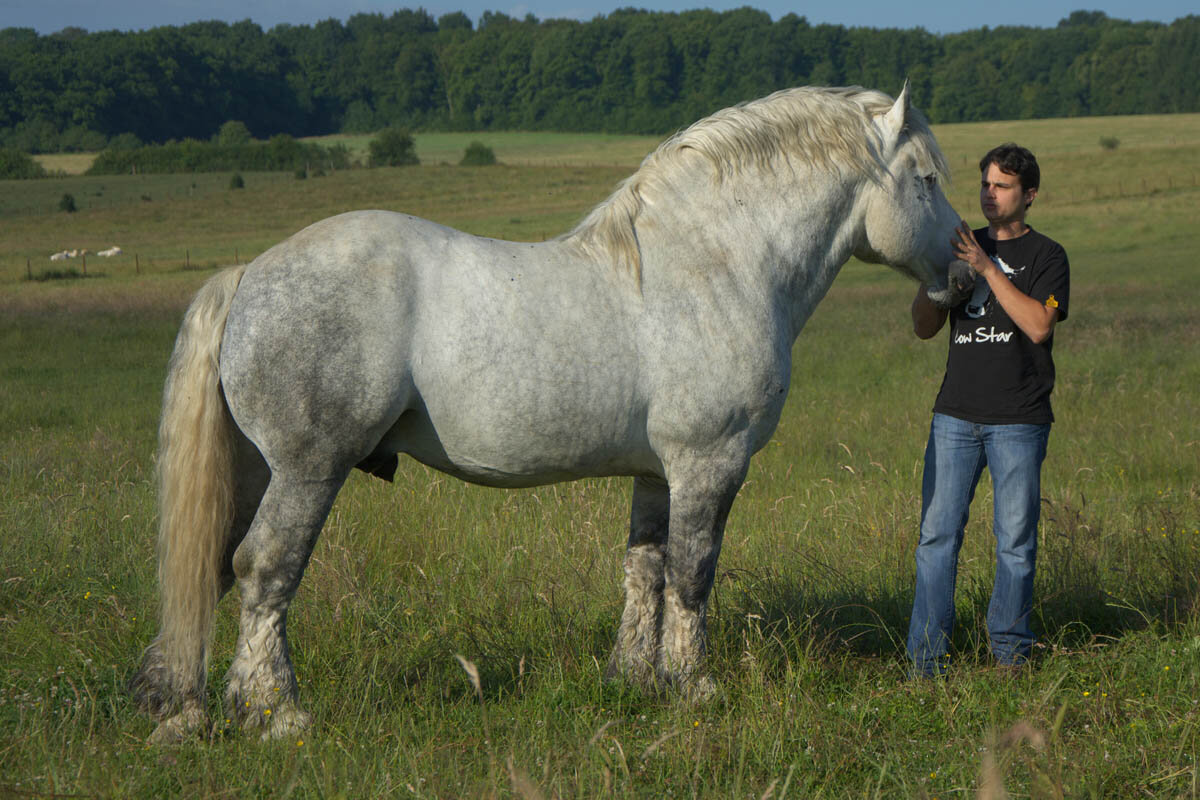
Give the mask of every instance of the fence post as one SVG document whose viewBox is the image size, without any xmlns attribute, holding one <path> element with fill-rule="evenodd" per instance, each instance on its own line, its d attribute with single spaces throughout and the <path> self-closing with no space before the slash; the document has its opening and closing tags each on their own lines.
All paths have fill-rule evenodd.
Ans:
<svg viewBox="0 0 1200 800">
<path fill-rule="evenodd" d="M 26 262 L 27 260 L 27 276 L 29 280 L 32 280 L 32 275 L 30 259 L 27 257 Z"/>
<path fill-rule="evenodd" d="M 190 269 L 190 249 L 185 251 L 185 269 Z"/>
<path fill-rule="evenodd" d="M 135 274 L 140 276 L 140 262 L 139 255 L 135 252 Z"/>
</svg>

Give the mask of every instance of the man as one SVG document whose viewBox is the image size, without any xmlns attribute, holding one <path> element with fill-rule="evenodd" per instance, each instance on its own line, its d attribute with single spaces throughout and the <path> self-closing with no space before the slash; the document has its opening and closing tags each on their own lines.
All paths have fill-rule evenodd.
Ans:
<svg viewBox="0 0 1200 800">
<path fill-rule="evenodd" d="M 1034 154 L 1011 143 L 992 149 L 981 161 L 980 204 L 988 226 L 974 231 L 963 221 L 953 243 L 958 256 L 976 275 L 971 299 L 948 311 L 933 305 L 922 286 L 911 308 L 915 334 L 924 340 L 932 337 L 950 320 L 950 339 L 946 373 L 936 401 L 925 457 L 920 537 L 916 552 L 916 588 L 907 646 L 914 675 L 931 676 L 945 672 L 954 622 L 954 593 L 958 557 L 970 504 L 985 465 L 990 470 L 994 493 L 993 529 L 996 539 L 996 571 L 987 620 L 992 654 L 1000 667 L 1015 669 L 1028 662 L 1034 638 L 1030 625 L 1040 503 L 1040 473 L 1053 417 L 1049 399 L 1056 375 L 1051 354 L 1055 324 L 1068 316 L 1069 266 L 1064 248 L 1027 225 L 1025 217 L 1039 189 L 1040 173 Z"/>
</svg>

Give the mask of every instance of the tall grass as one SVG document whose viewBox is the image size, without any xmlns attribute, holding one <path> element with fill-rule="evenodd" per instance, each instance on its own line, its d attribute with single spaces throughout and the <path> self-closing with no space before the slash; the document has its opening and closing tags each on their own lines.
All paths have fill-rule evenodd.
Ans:
<svg viewBox="0 0 1200 800">
<path fill-rule="evenodd" d="M 510 493 L 469 486 L 407 462 L 392 486 L 356 473 L 334 506 L 288 620 L 301 690 L 316 725 L 300 740 L 262 743 L 228 728 L 217 699 L 236 633 L 236 591 L 221 607 L 210 675 L 212 734 L 164 751 L 143 746 L 152 724 L 136 715 L 121 688 L 154 628 L 152 451 L 164 367 L 186 295 L 210 272 L 157 261 L 137 275 L 126 260 L 104 263 L 105 279 L 24 282 L 24 253 L 52 232 L 111 240 L 118 225 L 163 254 L 206 236 L 195 260 L 216 265 L 233 246 L 250 253 L 314 219 L 358 204 L 397 207 L 487 235 L 527 238 L 557 234 L 612 188 L 623 170 L 570 168 L 380 170 L 245 190 L 235 198 L 215 189 L 160 209 L 143 202 L 73 214 L 69 230 L 53 212 L 6 221 L 0 312 L 0 792 L 20 796 L 814 797 L 1198 797 L 1200 623 L 1196 605 L 1200 575 L 1200 401 L 1200 313 L 1195 309 L 1200 190 L 1187 186 L 1136 188 L 1170 148 L 1172 164 L 1197 164 L 1200 144 L 1161 143 L 1132 121 L 1107 120 L 1103 129 L 1123 142 L 1102 170 L 1092 121 L 1057 122 L 1060 141 L 1038 123 L 960 131 L 972 152 L 944 137 L 953 162 L 968 163 L 983 139 L 1035 140 L 1043 155 L 1043 190 L 1030 221 L 1067 246 L 1075 279 L 1071 318 L 1056 330 L 1056 422 L 1045 471 L 1035 666 L 1015 679 L 993 673 L 981 638 L 991 578 L 990 488 L 981 485 L 961 558 L 956 668 L 945 682 L 911 683 L 905 677 L 902 640 L 910 607 L 922 447 L 945 356 L 945 342 L 920 343 L 908 331 L 912 285 L 882 268 L 850 263 L 797 341 L 789 402 L 773 441 L 757 456 L 729 522 L 710 619 L 712 665 L 723 694 L 695 707 L 600 680 L 620 609 L 619 577 L 631 489 L 626 480 L 593 480 Z M 971 167 L 959 167 L 960 211 L 976 220 Z M 1135 187 L 1092 198 L 1088 184 Z"/>
</svg>

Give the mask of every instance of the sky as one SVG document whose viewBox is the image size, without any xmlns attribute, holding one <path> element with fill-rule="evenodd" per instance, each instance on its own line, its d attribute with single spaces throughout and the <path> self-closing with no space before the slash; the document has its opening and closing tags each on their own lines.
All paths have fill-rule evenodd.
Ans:
<svg viewBox="0 0 1200 800">
<path fill-rule="evenodd" d="M 309 25 L 332 17 L 344 21 L 355 13 L 380 13 L 388 15 L 401 8 L 423 8 L 435 17 L 454 11 L 464 11 L 475 23 L 486 10 L 521 18 L 531 13 L 539 19 L 563 18 L 586 20 L 627 7 L 676 12 L 705 7 L 720 11 L 747 6 L 768 12 L 775 20 L 791 12 L 806 18 L 810 24 L 838 24 L 848 27 L 895 28 L 923 28 L 933 33 L 949 33 L 989 26 L 1016 25 L 1051 28 L 1076 9 L 1097 10 L 1120 20 L 1170 22 L 1182 16 L 1199 13 L 1195 0 L 1007 0 L 985 3 L 975 0 L 811 0 L 802 4 L 781 0 L 645 0 L 436 0 L 409 4 L 379 0 L 0 0 L 0 28 L 25 27 L 46 35 L 71 26 L 91 31 L 134 30 L 214 19 L 233 22 L 249 19 L 268 30 L 278 24 Z"/>
</svg>

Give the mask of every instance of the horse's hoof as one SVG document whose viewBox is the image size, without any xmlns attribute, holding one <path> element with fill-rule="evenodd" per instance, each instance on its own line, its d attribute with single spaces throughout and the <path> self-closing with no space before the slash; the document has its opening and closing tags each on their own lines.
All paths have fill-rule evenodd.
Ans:
<svg viewBox="0 0 1200 800">
<path fill-rule="evenodd" d="M 312 715 L 303 709 L 292 707 L 294 708 L 281 708 L 274 711 L 264 722 L 261 739 L 265 740 L 291 738 L 298 735 L 311 726 L 312 722 Z"/>
<path fill-rule="evenodd" d="M 197 708 L 185 710 L 161 722 L 148 739 L 148 744 L 157 746 L 178 744 L 204 727 L 205 719 L 203 711 Z"/>
<path fill-rule="evenodd" d="M 644 659 L 637 659 L 619 658 L 614 655 L 610 660 L 604 672 L 604 681 L 612 683 L 622 683 L 640 688 L 647 691 L 653 691 L 659 688 L 656 672 L 652 662 Z"/>
<path fill-rule="evenodd" d="M 720 693 L 720 685 L 710 676 L 706 674 L 694 677 L 684 685 L 683 694 L 688 701 L 694 703 L 706 702 L 715 699 Z"/>
</svg>

